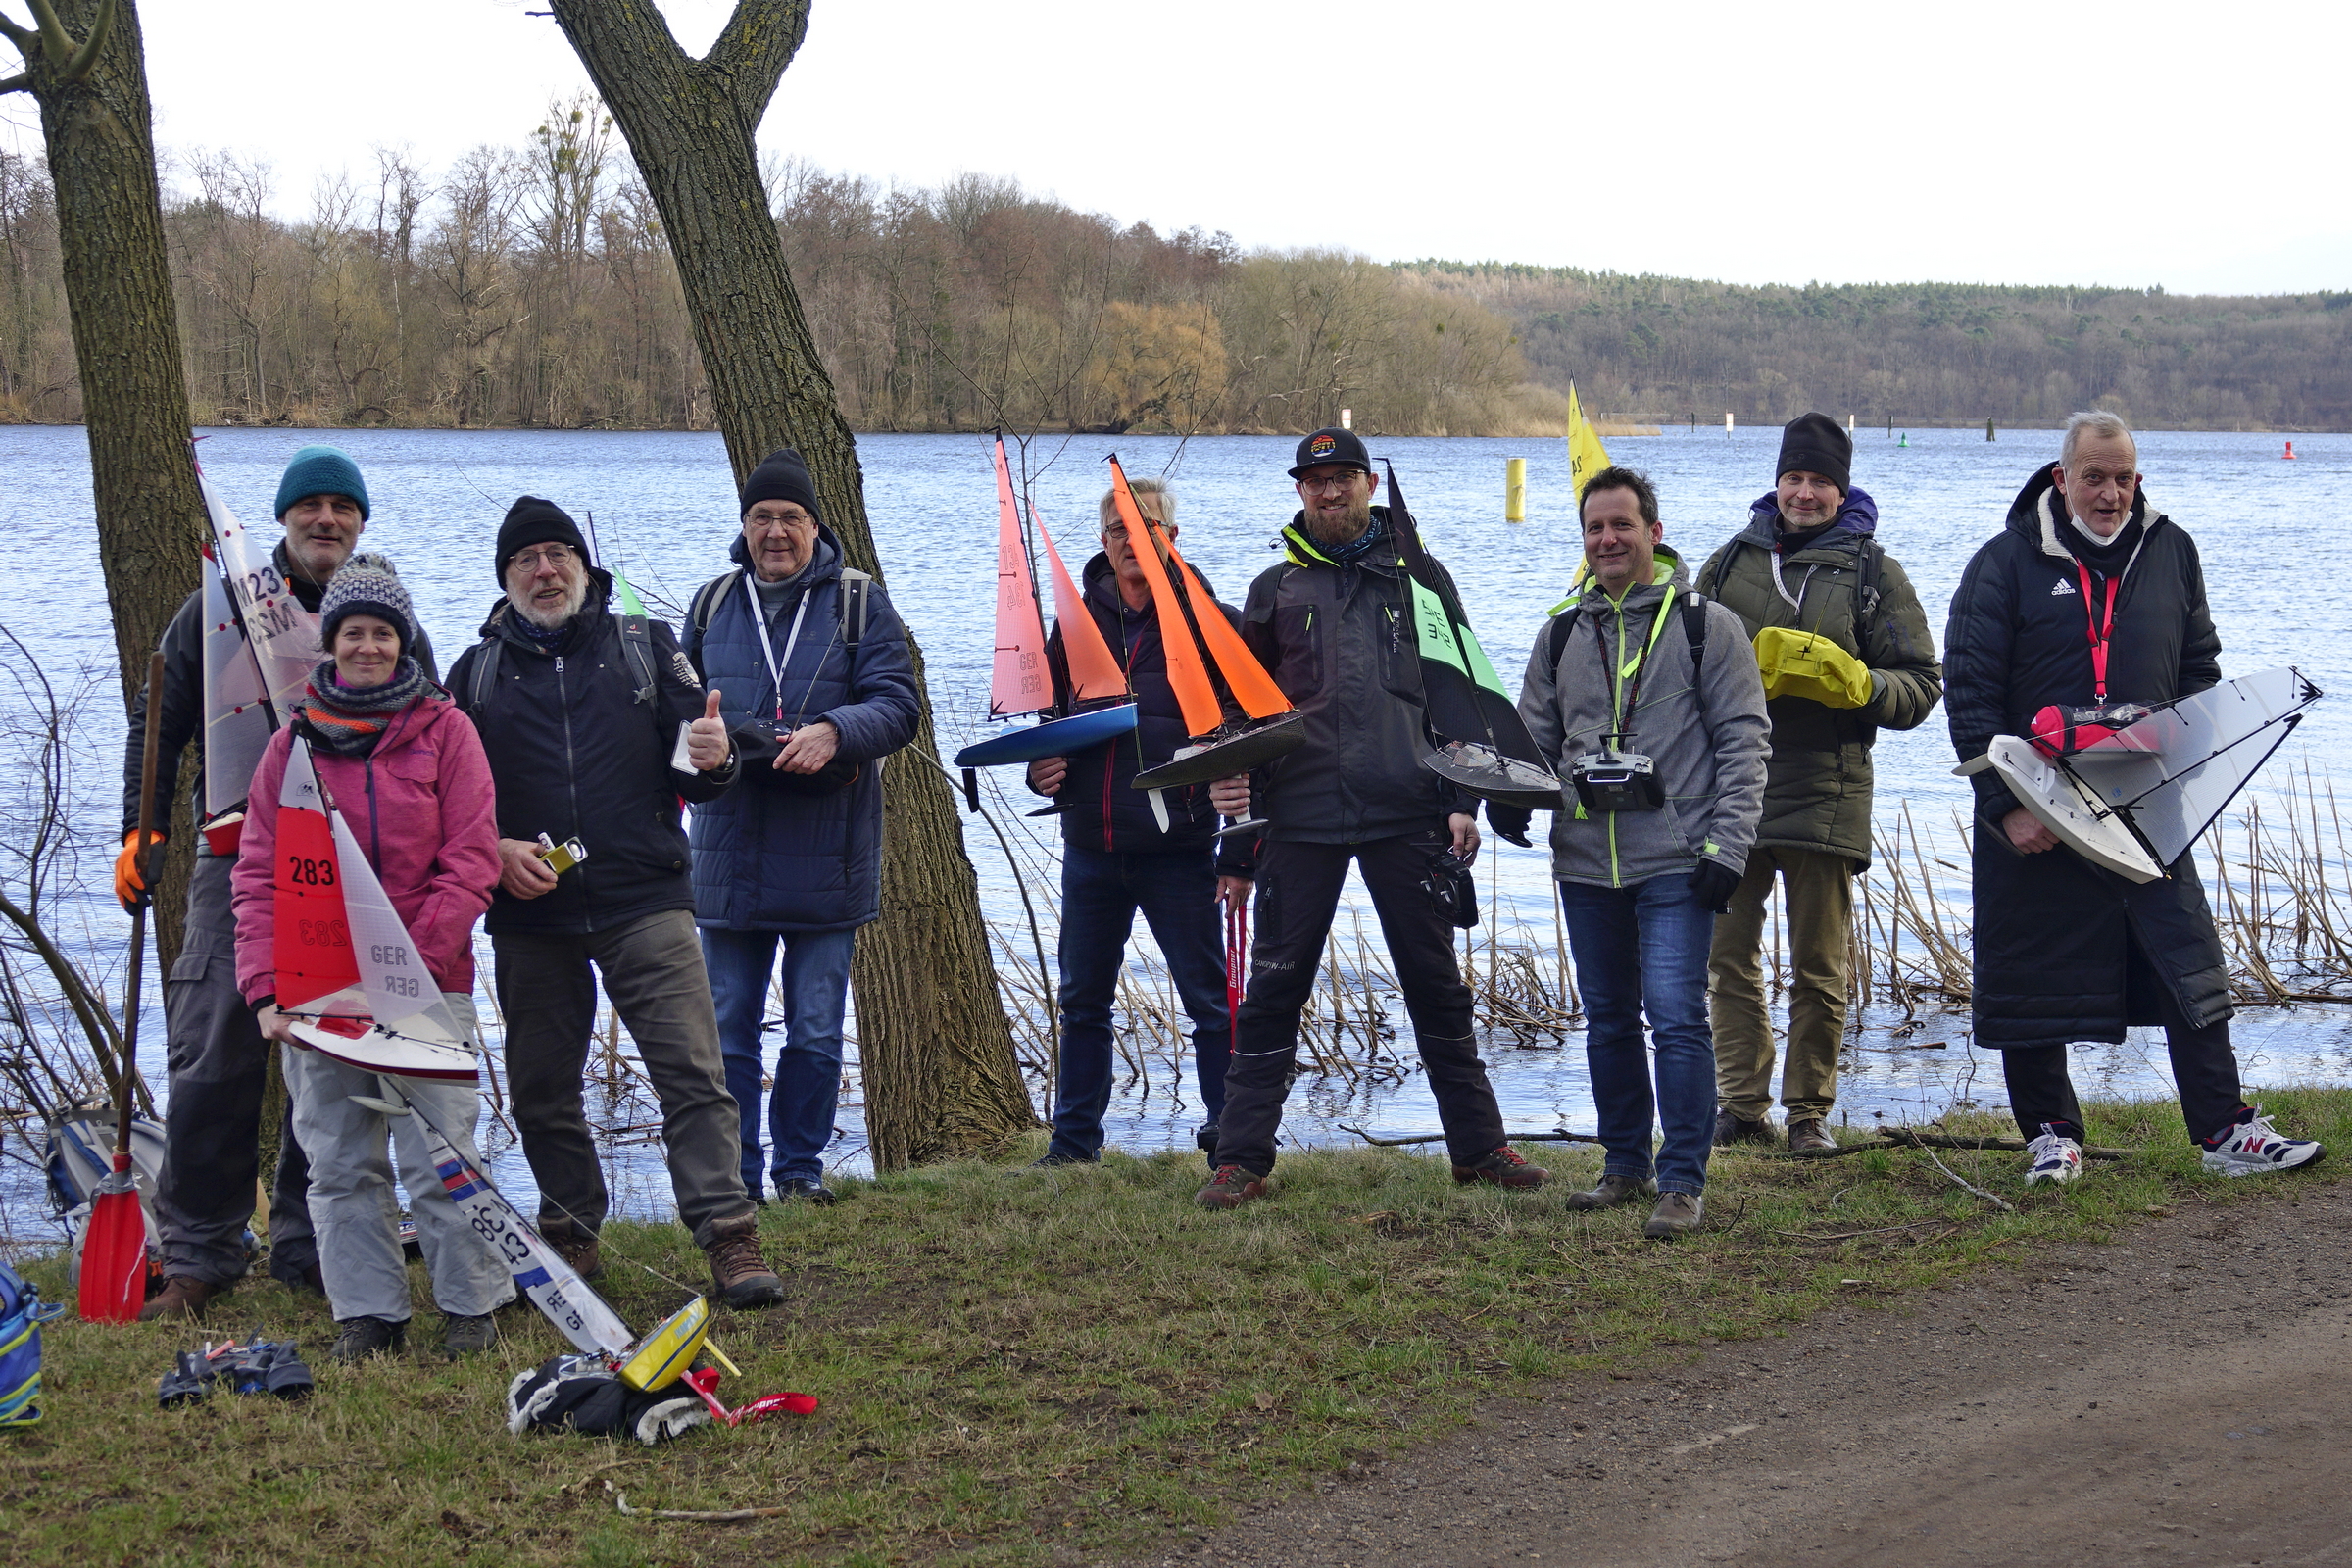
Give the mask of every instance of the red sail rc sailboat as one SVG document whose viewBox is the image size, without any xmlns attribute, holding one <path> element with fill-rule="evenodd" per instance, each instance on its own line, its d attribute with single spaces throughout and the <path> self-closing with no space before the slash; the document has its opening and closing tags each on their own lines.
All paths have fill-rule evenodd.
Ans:
<svg viewBox="0 0 2352 1568">
<path fill-rule="evenodd" d="M 1045 758 L 1067 755 L 1134 731 L 1139 715 L 1126 679 L 1047 532 L 1032 516 L 1054 582 L 1055 612 L 1072 687 L 1070 714 L 1007 732 L 960 750 L 954 763 L 962 768 L 1023 763 Z M 991 718 L 1011 718 L 1049 711 L 1055 704 L 1031 562 L 1025 545 L 1004 442 L 1000 436 L 994 448 L 1000 517 L 996 646 L 990 708 Z"/>
</svg>

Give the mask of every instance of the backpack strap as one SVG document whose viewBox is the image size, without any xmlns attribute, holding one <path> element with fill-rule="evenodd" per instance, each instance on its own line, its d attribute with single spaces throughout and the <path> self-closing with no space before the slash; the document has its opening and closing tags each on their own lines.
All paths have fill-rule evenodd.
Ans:
<svg viewBox="0 0 2352 1568">
<path fill-rule="evenodd" d="M 845 566 L 841 571 L 842 590 L 841 620 L 845 648 L 855 650 L 861 641 L 867 626 L 869 597 L 873 579 L 870 574 Z"/>
<path fill-rule="evenodd" d="M 469 701 L 462 705 L 469 717 L 479 720 L 486 711 L 496 686 L 500 669 L 502 638 L 493 635 L 484 637 L 476 646 L 476 659 L 468 693 Z"/>
<path fill-rule="evenodd" d="M 1879 585 L 1885 554 L 1884 547 L 1873 537 L 1866 537 L 1860 544 L 1857 561 L 1855 590 L 1855 639 L 1867 656 L 1868 640 L 1884 596 Z"/>
<path fill-rule="evenodd" d="M 721 597 L 732 590 L 743 574 L 740 568 L 713 578 L 697 591 L 690 604 L 689 619 L 698 632 L 707 634 L 710 618 Z"/>
<path fill-rule="evenodd" d="M 1688 642 L 1691 670 L 1691 690 L 1703 723 L 1705 717 L 1705 701 L 1701 677 L 1707 637 L 1706 612 L 1709 600 L 1695 588 L 1684 594 L 1681 614 Z"/>
<path fill-rule="evenodd" d="M 649 617 L 642 614 L 624 614 L 618 617 L 622 652 L 635 683 L 633 704 L 654 704 L 656 723 L 660 726 L 659 705 L 656 700 L 658 678 L 651 642 Z"/>
</svg>

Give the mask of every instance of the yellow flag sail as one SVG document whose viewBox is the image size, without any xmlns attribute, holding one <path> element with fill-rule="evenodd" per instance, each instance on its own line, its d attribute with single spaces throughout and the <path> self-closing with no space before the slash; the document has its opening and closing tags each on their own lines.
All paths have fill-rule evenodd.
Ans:
<svg viewBox="0 0 2352 1568">
<path fill-rule="evenodd" d="M 1573 381 L 1568 391 L 1568 411 L 1566 439 L 1571 466 L 1572 492 L 1580 501 L 1585 486 L 1592 476 L 1611 466 L 1611 460 L 1597 433 L 1584 417 Z"/>
</svg>

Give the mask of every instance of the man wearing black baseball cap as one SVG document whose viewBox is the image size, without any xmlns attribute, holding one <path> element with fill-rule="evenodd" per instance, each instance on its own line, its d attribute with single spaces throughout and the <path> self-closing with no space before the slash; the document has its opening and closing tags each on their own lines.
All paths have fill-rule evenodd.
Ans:
<svg viewBox="0 0 2352 1568">
<path fill-rule="evenodd" d="M 1498 1105 L 1475 1045 L 1471 997 L 1455 961 L 1451 925 L 1428 889 L 1432 875 L 1448 854 L 1467 865 L 1477 855 L 1476 801 L 1419 764 L 1428 744 L 1422 707 L 1393 688 L 1415 677 L 1399 667 L 1399 639 L 1409 637 L 1412 586 L 1390 540 L 1388 510 L 1371 504 L 1379 485 L 1362 441 L 1347 429 L 1324 428 L 1300 441 L 1291 472 L 1302 507 L 1283 533 L 1287 558 L 1252 583 L 1243 612 L 1243 638 L 1305 718 L 1305 743 L 1250 776 L 1214 783 L 1211 802 L 1225 815 L 1260 815 L 1267 824 L 1248 872 L 1248 848 L 1224 857 L 1220 891 L 1247 894 L 1249 875 L 1259 884 L 1250 988 L 1240 1010 L 1212 1180 L 1196 1198 L 1202 1206 L 1227 1209 L 1265 1196 L 1281 1113 L 1296 1061 L 1298 1026 L 1351 861 L 1378 912 L 1444 1128 L 1455 1179 L 1528 1190 L 1545 1175 L 1505 1143 Z"/>
</svg>

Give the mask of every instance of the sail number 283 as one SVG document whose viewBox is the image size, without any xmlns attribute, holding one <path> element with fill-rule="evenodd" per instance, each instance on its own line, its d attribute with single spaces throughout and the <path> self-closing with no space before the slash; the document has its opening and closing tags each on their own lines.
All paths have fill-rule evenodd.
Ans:
<svg viewBox="0 0 2352 1568">
<path fill-rule="evenodd" d="M 289 882 L 293 885 L 323 888 L 337 886 L 337 879 L 334 861 L 330 858 L 289 855 L 286 862 Z"/>
</svg>

